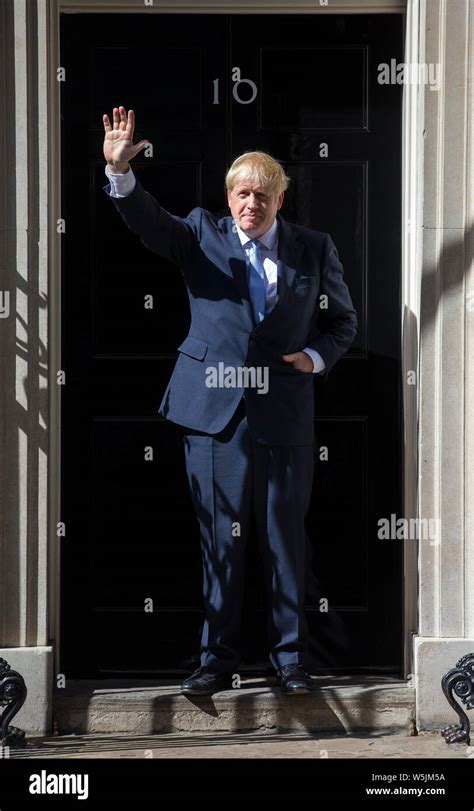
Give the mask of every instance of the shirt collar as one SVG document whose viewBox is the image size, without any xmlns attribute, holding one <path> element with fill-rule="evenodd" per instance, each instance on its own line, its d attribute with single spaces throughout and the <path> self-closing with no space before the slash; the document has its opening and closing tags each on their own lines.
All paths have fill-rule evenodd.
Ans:
<svg viewBox="0 0 474 811">
<path fill-rule="evenodd" d="M 268 230 L 261 236 L 257 239 L 269 250 L 271 250 L 276 246 L 278 235 L 278 222 L 276 217 Z M 242 246 L 246 246 L 247 243 L 252 240 L 239 226 L 236 222 L 237 232 L 241 242 Z"/>
</svg>

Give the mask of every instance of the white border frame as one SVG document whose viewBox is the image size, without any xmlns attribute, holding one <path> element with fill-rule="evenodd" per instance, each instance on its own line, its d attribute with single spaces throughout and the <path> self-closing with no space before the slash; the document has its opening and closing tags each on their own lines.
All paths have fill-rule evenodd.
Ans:
<svg viewBox="0 0 474 811">
<path fill-rule="evenodd" d="M 61 258 L 60 241 L 56 232 L 56 221 L 61 212 L 60 111 L 59 87 L 56 77 L 59 57 L 60 13 L 122 13 L 283 14 L 309 13 L 338 14 L 401 13 L 405 15 L 405 62 L 418 62 L 420 46 L 420 0 L 328 0 L 328 6 L 320 5 L 323 0 L 297 0 L 282 2 L 271 0 L 206 0 L 189 0 L 175 3 L 156 0 L 136 0 L 38 0 L 47 5 L 49 17 L 48 104 L 49 148 L 49 189 L 50 333 L 49 338 L 50 360 L 50 473 L 49 503 L 50 569 L 49 616 L 50 638 L 54 640 L 55 672 L 59 672 L 60 630 L 60 540 L 55 532 L 60 516 L 60 445 L 61 425 L 60 390 L 56 382 L 56 370 L 61 369 L 61 293 L 60 278 Z M 406 384 L 408 370 L 415 370 L 418 374 L 420 309 L 423 170 L 423 93 L 414 85 L 406 84 L 403 93 L 402 186 L 402 278 L 401 282 L 403 410 L 404 420 L 403 472 L 404 484 L 403 517 L 418 517 L 418 471 L 419 439 L 418 435 L 419 387 Z M 412 540 L 406 540 L 404 552 L 404 674 L 407 678 L 413 670 L 413 651 L 412 636 L 417 633 L 418 615 L 417 549 Z"/>
</svg>

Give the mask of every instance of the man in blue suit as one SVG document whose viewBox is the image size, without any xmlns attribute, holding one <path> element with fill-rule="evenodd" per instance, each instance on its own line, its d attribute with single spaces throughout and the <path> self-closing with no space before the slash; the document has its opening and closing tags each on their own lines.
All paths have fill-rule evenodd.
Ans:
<svg viewBox="0 0 474 811">
<path fill-rule="evenodd" d="M 205 616 L 202 634 L 200 667 L 181 684 L 183 694 L 210 694 L 228 687 L 241 658 L 239 652 L 245 549 L 253 507 L 264 569 L 268 609 L 269 656 L 283 693 L 301 694 L 313 689 L 313 680 L 303 666 L 308 641 L 304 611 L 305 557 L 305 517 L 310 503 L 314 463 L 314 372 L 327 377 L 330 369 L 351 345 L 357 330 L 357 320 L 335 246 L 328 234 L 286 222 L 279 213 L 289 181 L 280 163 L 264 152 L 246 152 L 234 161 L 225 178 L 230 215 L 219 219 L 199 206 L 183 218 L 169 213 L 143 188 L 128 164 L 149 141 L 133 144 L 134 112 L 114 107 L 112 124 L 104 114 L 104 154 L 109 182 L 104 188 L 131 231 L 139 235 L 145 247 L 179 266 L 187 288 L 192 318 L 189 334 L 178 348 L 179 357 L 157 413 L 181 427 L 190 493 L 200 527 Z"/>
</svg>

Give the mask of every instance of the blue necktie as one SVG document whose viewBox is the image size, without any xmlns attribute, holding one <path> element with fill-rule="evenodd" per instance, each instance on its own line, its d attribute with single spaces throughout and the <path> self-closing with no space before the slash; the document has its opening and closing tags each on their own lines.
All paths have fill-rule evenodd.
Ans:
<svg viewBox="0 0 474 811">
<path fill-rule="evenodd" d="M 249 291 L 255 317 L 255 321 L 258 323 L 263 320 L 265 313 L 266 292 L 265 285 L 265 277 L 263 264 L 260 253 L 261 247 L 261 243 L 257 240 L 252 240 L 250 244 L 249 261 Z"/>
</svg>

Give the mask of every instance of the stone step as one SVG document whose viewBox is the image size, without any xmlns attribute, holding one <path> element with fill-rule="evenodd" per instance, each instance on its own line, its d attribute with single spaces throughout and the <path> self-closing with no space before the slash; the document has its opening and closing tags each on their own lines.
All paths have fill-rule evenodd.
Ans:
<svg viewBox="0 0 474 811">
<path fill-rule="evenodd" d="M 314 677 L 317 686 L 313 694 L 290 696 L 282 695 L 273 678 L 242 676 L 239 687 L 203 697 L 184 696 L 180 692 L 180 679 L 162 679 L 138 681 L 121 680 L 69 681 L 64 689 L 56 689 L 54 697 L 55 730 L 57 734 L 123 733 L 142 734 L 188 732 L 296 731 L 349 733 L 358 730 L 377 730 L 384 733 L 403 732 L 409 734 L 415 731 L 415 689 L 405 681 L 382 677 Z"/>
</svg>

